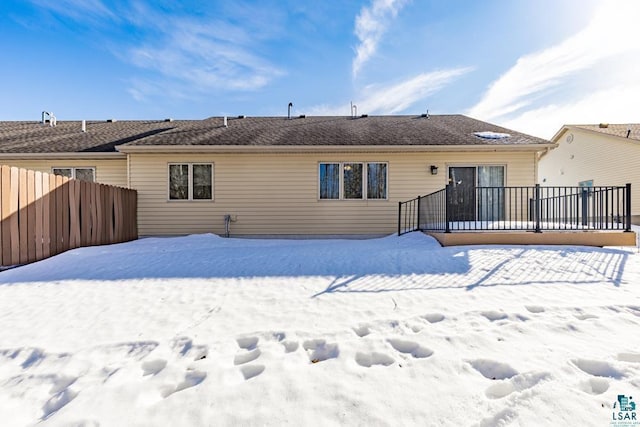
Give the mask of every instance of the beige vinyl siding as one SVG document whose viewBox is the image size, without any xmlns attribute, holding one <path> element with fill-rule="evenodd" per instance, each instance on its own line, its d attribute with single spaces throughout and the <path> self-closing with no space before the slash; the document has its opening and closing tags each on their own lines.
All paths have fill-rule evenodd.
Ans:
<svg viewBox="0 0 640 427">
<path fill-rule="evenodd" d="M 640 142 L 574 128 L 570 128 L 558 138 L 559 146 L 542 157 L 539 163 L 539 169 L 538 180 L 541 185 L 556 186 L 577 186 L 580 181 L 593 180 L 593 186 L 622 186 L 628 183 L 632 183 L 632 215 L 640 216 Z M 573 141 L 569 144 L 566 139 L 569 134 L 573 134 Z"/>
<path fill-rule="evenodd" d="M 126 158 L 107 160 L 102 159 L 96 160 L 91 159 L 85 160 L 71 159 L 57 159 L 53 160 L 39 159 L 28 160 L 20 159 L 3 159 L 0 156 L 0 164 L 5 164 L 11 166 L 18 167 L 41 172 L 52 173 L 52 168 L 65 167 L 91 167 L 95 168 L 95 176 L 96 182 L 127 188 L 127 162 Z"/>
<path fill-rule="evenodd" d="M 152 154 L 130 154 L 131 187 L 138 190 L 139 234 L 144 235 L 172 235 L 209 232 L 219 234 L 224 233 L 224 215 L 230 214 L 237 220 L 231 224 L 231 235 L 299 235 L 388 234 L 396 232 L 398 202 L 441 189 L 447 184 L 447 166 L 489 164 L 506 166 L 507 185 L 533 185 L 535 181 L 535 155 L 531 152 L 491 153 L 382 153 L 222 154 L 200 153 L 174 155 Z M 319 200 L 318 187 L 318 165 L 322 162 L 350 162 L 388 162 L 388 200 Z M 168 163 L 214 163 L 214 201 L 168 201 Z M 436 176 L 430 174 L 430 165 L 437 165 L 439 170 Z"/>
</svg>

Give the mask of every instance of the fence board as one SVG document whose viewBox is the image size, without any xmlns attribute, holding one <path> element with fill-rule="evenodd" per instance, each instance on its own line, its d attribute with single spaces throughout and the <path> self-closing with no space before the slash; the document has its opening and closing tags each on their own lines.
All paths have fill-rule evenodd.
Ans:
<svg viewBox="0 0 640 427">
<path fill-rule="evenodd" d="M 49 237 L 50 255 L 54 255 L 58 253 L 57 247 L 58 243 L 58 239 L 56 200 L 57 187 L 56 182 L 56 178 L 54 174 L 49 174 Z"/>
<path fill-rule="evenodd" d="M 0 265 L 12 265 L 11 252 L 11 236 L 10 223 L 9 225 L 11 214 L 10 208 L 11 184 L 11 169 L 7 166 L 2 166 L 0 174 L 0 221 L 0 231 L 2 235 L 0 246 Z"/>
<path fill-rule="evenodd" d="M 90 243 L 90 204 L 88 190 L 88 183 L 84 181 L 78 181 L 80 188 L 79 207 L 80 205 L 80 246 L 88 246 Z"/>
<path fill-rule="evenodd" d="M 43 259 L 43 212 L 44 214 L 43 205 L 43 192 L 42 173 L 37 170 L 34 174 L 34 181 L 35 197 L 34 201 L 35 209 L 35 231 L 34 246 L 36 259 Z"/>
<path fill-rule="evenodd" d="M 87 188 L 89 188 L 90 213 L 91 221 L 91 226 L 90 245 L 98 245 L 97 234 L 97 209 L 96 200 L 97 190 L 97 186 L 91 185 Z"/>
<path fill-rule="evenodd" d="M 43 216 L 42 214 L 43 222 L 43 238 L 42 242 L 43 258 L 47 258 L 51 256 L 50 247 L 50 226 L 49 203 L 49 174 L 42 174 L 43 207 Z"/>
<path fill-rule="evenodd" d="M 18 207 L 19 211 L 18 215 L 20 227 L 19 230 L 19 263 L 25 263 L 29 262 L 28 257 L 28 231 L 29 227 L 27 211 L 27 171 L 23 169 L 18 170 L 19 176 L 19 186 L 17 189 L 19 193 L 19 203 Z M 12 169 L 12 175 L 13 173 L 13 167 Z"/>
<path fill-rule="evenodd" d="M 27 230 L 28 248 L 28 262 L 33 262 L 37 260 L 36 255 L 36 220 L 35 197 L 35 171 L 29 170 L 27 172 L 27 203 L 26 207 L 29 226 Z"/>
<path fill-rule="evenodd" d="M 19 231 L 19 197 L 18 190 L 19 174 L 18 170 L 11 169 L 10 173 L 11 185 L 11 191 L 9 205 L 9 219 L 11 242 L 11 264 L 18 264 L 21 258 L 20 254 L 19 239 L 20 236 Z"/>
<path fill-rule="evenodd" d="M 69 180 L 65 177 L 59 177 L 61 180 L 61 185 L 62 189 L 61 194 L 60 207 L 62 215 L 60 224 L 62 228 L 61 242 L 62 246 L 60 252 L 65 251 L 71 248 L 70 243 L 70 229 L 69 225 L 70 209 L 69 186 Z"/>
<path fill-rule="evenodd" d="M 115 241 L 114 228 L 114 188 L 108 186 L 107 191 L 107 221 L 108 235 L 109 241 L 113 242 Z"/>
</svg>

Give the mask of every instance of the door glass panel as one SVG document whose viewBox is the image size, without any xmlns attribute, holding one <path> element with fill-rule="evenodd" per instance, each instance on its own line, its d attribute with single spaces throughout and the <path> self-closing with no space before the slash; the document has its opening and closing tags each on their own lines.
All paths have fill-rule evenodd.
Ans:
<svg viewBox="0 0 640 427">
<path fill-rule="evenodd" d="M 504 186 L 504 166 L 480 166 L 477 168 L 478 180 L 478 219 L 482 221 L 495 221 L 504 220 L 505 207 Z"/>
<path fill-rule="evenodd" d="M 449 176 L 451 187 L 449 198 L 450 218 L 453 221 L 474 221 L 476 209 L 475 186 L 475 181 L 476 167 L 451 167 L 449 170 Z"/>
</svg>

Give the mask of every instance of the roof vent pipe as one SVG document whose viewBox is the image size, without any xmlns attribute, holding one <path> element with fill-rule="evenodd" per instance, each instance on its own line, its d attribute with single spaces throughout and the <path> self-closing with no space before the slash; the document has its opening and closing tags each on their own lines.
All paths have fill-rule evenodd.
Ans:
<svg viewBox="0 0 640 427">
<path fill-rule="evenodd" d="M 49 123 L 51 126 L 55 126 L 55 117 L 52 112 L 42 111 L 42 115 L 41 124 Z"/>
<path fill-rule="evenodd" d="M 223 122 L 223 126 L 226 127 L 228 127 L 228 121 L 227 116 L 224 116 Z"/>
<path fill-rule="evenodd" d="M 357 105 L 356 105 L 352 103 L 351 106 L 351 118 L 353 118 L 357 117 Z"/>
<path fill-rule="evenodd" d="M 631 131 L 631 130 L 629 127 L 627 130 L 626 138 L 629 138 Z"/>
<path fill-rule="evenodd" d="M 291 119 L 291 109 L 293 106 L 292 102 L 289 102 L 288 107 L 288 119 Z"/>
<path fill-rule="evenodd" d="M 81 124 L 81 128 L 82 132 L 86 132 L 86 120 L 82 120 Z"/>
<path fill-rule="evenodd" d="M 53 113 L 49 113 L 50 119 L 50 125 L 51 127 L 55 127 L 57 124 L 57 120 L 54 114 Z"/>
</svg>

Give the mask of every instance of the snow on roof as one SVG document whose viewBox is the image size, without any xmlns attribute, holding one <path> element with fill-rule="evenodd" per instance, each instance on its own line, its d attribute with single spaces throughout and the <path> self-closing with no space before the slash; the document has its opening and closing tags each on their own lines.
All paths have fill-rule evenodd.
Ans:
<svg viewBox="0 0 640 427">
<path fill-rule="evenodd" d="M 481 132 L 474 132 L 474 135 L 481 138 L 486 139 L 500 139 L 509 138 L 511 135 L 507 133 L 503 133 L 488 131 L 483 131 Z"/>
</svg>

